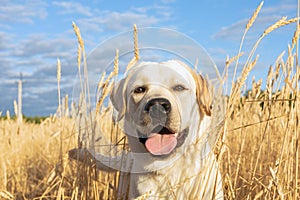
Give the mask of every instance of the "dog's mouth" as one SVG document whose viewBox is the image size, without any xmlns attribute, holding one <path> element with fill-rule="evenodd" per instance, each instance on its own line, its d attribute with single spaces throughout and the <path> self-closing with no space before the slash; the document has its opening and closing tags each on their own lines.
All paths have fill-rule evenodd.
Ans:
<svg viewBox="0 0 300 200">
<path fill-rule="evenodd" d="M 168 155 L 172 153 L 176 148 L 181 146 L 184 142 L 188 133 L 188 128 L 185 129 L 181 132 L 177 133 L 172 131 L 166 127 L 160 125 L 156 127 L 155 127 L 147 137 L 142 137 L 142 134 L 140 134 L 139 141 L 144 144 L 146 149 L 153 155 L 158 156 Z"/>
</svg>

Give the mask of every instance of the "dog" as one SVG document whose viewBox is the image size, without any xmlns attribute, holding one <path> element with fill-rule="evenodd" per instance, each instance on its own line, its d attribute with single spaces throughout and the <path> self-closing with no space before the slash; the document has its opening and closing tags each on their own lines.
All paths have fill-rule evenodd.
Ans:
<svg viewBox="0 0 300 200">
<path fill-rule="evenodd" d="M 212 95 L 207 82 L 202 75 L 198 74 L 184 63 L 177 60 L 170 60 L 165 62 L 141 62 L 129 70 L 123 79 L 118 82 L 113 89 L 110 98 L 115 111 L 114 120 L 121 125 L 123 130 L 127 137 L 130 150 L 124 159 L 124 155 L 120 158 L 110 158 L 99 153 L 90 151 L 91 155 L 96 161 L 97 168 L 106 170 L 113 169 L 126 171 L 130 173 L 130 177 L 128 199 L 134 199 L 142 196 L 146 199 L 223 199 L 222 179 L 215 156 L 207 139 L 210 133 L 212 110 Z M 82 151 L 74 150 L 70 153 L 73 157 L 81 158 L 85 155 Z"/>
</svg>

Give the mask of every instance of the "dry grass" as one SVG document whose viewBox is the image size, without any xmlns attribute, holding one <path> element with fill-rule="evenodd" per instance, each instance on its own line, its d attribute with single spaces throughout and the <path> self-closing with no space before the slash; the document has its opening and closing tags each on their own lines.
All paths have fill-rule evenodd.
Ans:
<svg viewBox="0 0 300 200">
<path fill-rule="evenodd" d="M 64 145 L 62 147 L 64 152 L 65 152 L 76 144 L 76 140 L 72 135 L 74 132 L 73 120 L 67 118 L 61 119 L 61 126 L 59 126 L 59 120 L 53 117 L 50 117 L 39 125 L 28 123 L 19 124 L 13 120 L 1 120 L 0 123 L 1 132 L 0 143 L 0 158 L 0 199 L 6 199 L 4 194 L 10 194 L 14 197 L 10 199 L 32 199 L 43 195 L 48 196 L 55 196 L 54 192 L 46 194 L 45 192 L 50 185 L 62 175 L 60 157 L 60 136 L 62 135 Z M 52 190 L 58 190 L 59 185 L 56 185 Z"/>
<path fill-rule="evenodd" d="M 265 30 L 253 48 L 244 67 L 240 76 L 235 80 L 228 99 L 228 104 L 225 122 L 216 151 L 222 173 L 226 199 L 299 199 L 299 139 L 300 93 L 299 89 L 300 71 L 297 59 L 297 46 L 299 35 L 299 26 L 296 30 L 286 60 L 279 56 L 275 66 L 270 68 L 265 87 L 261 85 L 263 80 L 253 81 L 252 88 L 245 97 L 241 93 L 241 89 L 244 85 L 249 73 L 255 65 L 258 58 L 253 59 L 255 51 L 261 40 L 275 29 L 298 20 L 295 19 L 287 20 L 283 18 Z M 120 149 L 127 148 L 125 139 L 121 132 L 110 120 L 111 108 L 100 108 L 103 101 L 101 100 L 97 108 L 98 112 L 96 116 L 80 109 L 77 116 L 73 113 L 72 117 L 50 117 L 40 124 L 25 123 L 21 124 L 12 119 L 0 120 L 0 199 L 117 199 L 120 175 L 127 176 L 118 172 L 114 173 L 106 173 L 96 170 L 93 160 L 87 159 L 85 165 L 68 159 L 67 152 L 74 147 L 88 145 L 77 139 L 86 133 L 94 141 L 98 141 L 98 136 L 94 133 L 102 130 L 110 134 L 102 136 L 101 145 L 110 142 L 117 145 Z M 105 79 L 105 73 L 102 77 L 99 86 L 103 92 L 101 99 L 108 95 L 111 90 L 113 77 L 118 74 L 118 53 L 116 53 L 115 66 L 115 71 Z M 89 105 L 87 81 L 87 69 L 84 63 L 84 79 L 79 75 L 83 97 L 79 105 L 84 107 Z M 79 28 L 73 23 L 74 30 L 78 38 L 78 67 L 80 72 L 81 62 L 85 63 L 84 43 L 81 37 Z M 89 118 L 97 126 L 84 126 L 77 131 L 74 121 L 81 123 Z M 241 55 L 242 41 L 238 55 L 226 61 L 226 71 L 232 62 L 238 63 L 238 59 Z M 251 27 L 261 8 L 262 2 L 249 21 L 245 33 Z M 136 62 L 138 58 L 137 30 L 135 26 L 134 33 L 136 51 L 132 63 Z M 99 151 L 112 151 L 109 148 Z M 140 199 L 148 195 L 144 194 Z M 68 109 L 67 104 L 63 106 Z"/>
</svg>

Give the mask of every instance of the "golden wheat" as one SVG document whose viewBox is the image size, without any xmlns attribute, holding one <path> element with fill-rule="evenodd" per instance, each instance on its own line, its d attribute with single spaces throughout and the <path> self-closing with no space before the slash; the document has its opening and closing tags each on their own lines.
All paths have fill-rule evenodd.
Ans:
<svg viewBox="0 0 300 200">
<path fill-rule="evenodd" d="M 264 1 L 262 1 L 256 9 L 246 25 L 246 31 L 252 26 L 258 15 L 264 3 Z"/>
<path fill-rule="evenodd" d="M 235 56 L 230 58 L 227 58 L 225 62 L 225 66 L 227 67 L 232 63 L 245 54 L 243 52 L 239 52 L 238 55 Z"/>
<path fill-rule="evenodd" d="M 107 78 L 105 82 L 102 87 L 102 81 L 104 80 L 105 72 L 103 72 L 102 77 L 99 83 L 98 82 L 98 86 L 100 85 L 101 85 L 100 87 L 102 88 L 101 95 L 98 101 L 97 100 L 96 110 L 96 114 L 98 114 L 106 96 L 112 91 L 113 85 L 115 83 L 111 82 L 110 82 L 113 77 L 118 75 L 119 67 L 119 60 L 118 62 L 119 56 L 119 51 L 117 48 L 114 62 L 114 69 Z M 98 91 L 100 91 L 99 87 L 98 87 Z"/>
<path fill-rule="evenodd" d="M 81 36 L 80 30 L 78 26 L 77 26 L 75 22 L 72 22 L 72 25 L 75 33 L 77 37 L 78 41 L 79 44 L 81 49 L 83 50 L 84 48 L 84 42 Z"/>
<path fill-rule="evenodd" d="M 287 20 L 286 21 L 287 17 L 283 17 L 274 24 L 270 26 L 266 29 L 265 30 L 262 35 L 261 37 L 264 37 L 273 31 L 283 26 L 285 26 L 292 23 L 297 22 L 298 18 L 295 18 Z"/>
<path fill-rule="evenodd" d="M 240 45 L 237 56 L 236 63 L 234 70 L 232 81 L 232 85 L 234 83 L 236 76 L 238 66 L 239 62 L 239 59 L 244 42 L 246 35 L 250 28 L 253 24 L 257 17 L 263 5 L 264 1 L 262 1 L 259 5 L 254 12 L 246 25 L 246 29 L 245 29 L 241 40 Z"/>
<path fill-rule="evenodd" d="M 241 91 L 250 72 L 256 64 L 258 57 L 252 59 L 256 49 L 262 38 L 268 35 L 279 27 L 292 23 L 299 19 L 294 18 L 289 20 L 282 18 L 264 31 L 250 54 L 241 74 L 234 83 L 228 99 L 228 108 L 220 140 L 220 150 L 217 157 L 222 171 L 225 199 L 299 199 L 299 144 L 299 122 L 300 110 L 299 87 L 298 83 L 300 77 L 298 64 L 294 60 L 298 59 L 298 55 L 293 53 L 293 49 L 298 42 L 299 32 L 299 25 L 296 29 L 285 63 L 283 53 L 278 56 L 275 67 L 271 66 L 266 81 L 252 79 L 252 90 L 246 95 L 241 95 Z M 102 130 L 101 142 L 106 141 L 115 144 L 121 144 L 120 148 L 126 148 L 126 141 L 123 137 L 121 130 L 116 127 L 111 118 L 111 107 L 107 107 L 106 111 L 96 116 L 97 124 L 93 127 L 75 127 L 76 115 L 74 109 L 72 114 L 73 118 L 63 117 L 49 117 L 40 124 L 24 123 L 19 125 L 16 120 L 12 119 L 8 111 L 6 115 L 7 119 L 0 119 L 0 199 L 83 199 L 118 199 L 118 188 L 120 184 L 120 172 L 108 173 L 97 171 L 91 161 L 84 164 L 69 160 L 66 154 L 68 150 L 78 146 L 83 145 L 78 136 L 84 132 Z M 104 98 L 111 92 L 114 84 L 113 78 L 119 74 L 118 51 L 116 51 L 113 72 L 106 77 L 105 71 L 101 76 L 98 88 L 102 92 L 97 105 L 98 112 L 103 105 Z M 81 60 L 83 55 L 85 69 L 84 76 L 87 76 L 84 44 L 78 27 L 73 22 L 73 27 L 79 42 L 77 55 L 78 69 L 80 73 Z M 137 29 L 134 25 L 134 57 L 128 65 L 127 71 L 140 59 L 138 50 Z M 246 25 L 246 30 L 252 26 L 263 4 L 262 1 Z M 239 50 L 238 55 L 226 60 L 226 67 L 238 60 L 242 54 Z M 61 68 L 60 63 L 58 59 L 57 70 L 58 91 L 61 78 Z M 90 95 L 86 91 L 84 80 L 80 79 L 81 88 L 84 95 Z M 137 199 L 147 199 L 152 191 L 148 192 Z M 170 197 L 176 198 L 172 191 L 177 188 L 170 186 Z M 82 120 L 90 121 L 90 116 L 83 115 Z M 68 107 L 68 97 L 64 101 L 66 111 Z M 187 180 L 183 180 L 177 187 L 187 184 Z M 262 92 L 262 82 L 266 82 L 265 88 Z M 83 107 L 87 104 L 78 104 Z"/>
<path fill-rule="evenodd" d="M 137 63 L 139 59 L 139 55 L 138 40 L 138 32 L 137 27 L 134 23 L 134 56 L 132 60 L 128 63 L 126 70 L 127 71 L 131 68 Z"/>
</svg>

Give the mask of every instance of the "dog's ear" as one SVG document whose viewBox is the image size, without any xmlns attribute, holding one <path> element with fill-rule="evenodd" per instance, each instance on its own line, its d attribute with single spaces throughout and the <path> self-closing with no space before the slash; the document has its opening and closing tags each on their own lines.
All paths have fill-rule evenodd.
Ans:
<svg viewBox="0 0 300 200">
<path fill-rule="evenodd" d="M 203 77 L 203 76 L 199 74 L 194 70 L 189 67 L 183 62 L 178 60 L 177 62 L 188 70 L 192 75 L 195 81 L 196 85 L 196 96 L 200 111 L 201 111 L 208 116 L 211 116 L 212 112 L 212 95 L 209 89 L 208 83 L 207 82 Z"/>
<path fill-rule="evenodd" d="M 196 85 L 196 95 L 197 101 L 199 105 L 200 110 L 208 116 L 211 116 L 212 110 L 212 98 L 207 81 L 204 79 L 202 75 L 198 74 L 195 73 L 194 77 Z"/>
<path fill-rule="evenodd" d="M 119 121 L 124 117 L 126 110 L 126 103 L 127 99 L 126 94 L 126 79 L 122 79 L 115 85 L 110 96 L 110 99 L 114 107 L 118 112 L 117 117 L 116 115 L 116 120 Z"/>
</svg>

